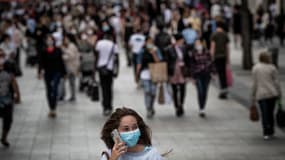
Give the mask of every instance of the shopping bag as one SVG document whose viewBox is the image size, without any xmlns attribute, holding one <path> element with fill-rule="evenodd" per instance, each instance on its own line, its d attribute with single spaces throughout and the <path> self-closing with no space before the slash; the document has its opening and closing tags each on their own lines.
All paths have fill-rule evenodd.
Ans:
<svg viewBox="0 0 285 160">
<path fill-rule="evenodd" d="M 164 104 L 165 102 L 164 89 L 162 82 L 161 84 L 159 84 L 158 98 L 158 103 L 160 104 Z"/>
<path fill-rule="evenodd" d="M 167 63 L 165 62 L 159 62 L 155 63 L 151 63 L 149 64 L 149 68 L 151 76 L 152 83 L 153 82 L 155 83 L 160 82 L 166 82 L 168 80 L 167 69 Z"/>
<path fill-rule="evenodd" d="M 278 101 L 278 108 L 276 116 L 276 120 L 277 126 L 281 129 L 285 131 L 285 109 L 284 111 L 283 106 L 280 98 Z"/>
<path fill-rule="evenodd" d="M 167 82 L 166 82 L 164 83 L 163 84 L 164 96 L 165 104 L 171 104 L 172 102 L 172 98 L 171 89 Z"/>
<path fill-rule="evenodd" d="M 233 85 L 233 78 L 232 71 L 230 65 L 227 65 L 226 68 L 226 75 L 227 83 L 228 87 L 234 86 Z"/>
<path fill-rule="evenodd" d="M 251 121 L 255 122 L 259 121 L 259 115 L 256 105 L 252 105 L 250 108 L 250 115 L 249 116 Z"/>
</svg>

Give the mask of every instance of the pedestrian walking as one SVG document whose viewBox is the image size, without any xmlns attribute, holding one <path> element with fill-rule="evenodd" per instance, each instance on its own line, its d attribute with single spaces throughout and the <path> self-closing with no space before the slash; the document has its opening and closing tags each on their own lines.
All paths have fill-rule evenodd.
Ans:
<svg viewBox="0 0 285 160">
<path fill-rule="evenodd" d="M 99 74 L 100 83 L 102 94 L 102 98 L 103 114 L 104 116 L 108 116 L 112 113 L 113 105 L 113 80 L 114 76 L 113 72 L 114 68 L 114 63 L 115 59 L 119 59 L 115 57 L 117 56 L 118 58 L 118 48 L 117 44 L 113 41 L 113 39 L 112 35 L 106 34 L 105 34 L 103 39 L 98 41 L 95 48 L 96 52 L 96 62 Z"/>
<path fill-rule="evenodd" d="M 215 74 L 215 69 L 211 56 L 209 52 L 199 39 L 195 42 L 195 46 L 190 58 L 191 70 L 191 78 L 193 78 L 195 87 L 196 85 L 198 99 L 199 109 L 199 116 L 203 118 L 204 117 L 206 116 L 205 112 L 205 108 L 207 100 L 208 91 L 209 85 L 211 79 L 211 75 Z"/>
<path fill-rule="evenodd" d="M 76 46 L 71 42 L 67 36 L 64 36 L 62 48 L 63 54 L 63 58 L 64 62 L 67 72 L 67 76 L 70 86 L 70 91 L 71 97 L 70 95 L 69 101 L 73 102 L 74 101 L 76 100 L 76 78 L 79 72 L 80 60 L 80 54 Z"/>
<path fill-rule="evenodd" d="M 12 74 L 10 74 L 4 70 L 5 57 L 5 53 L 1 48 L 0 50 L 0 116 L 3 120 L 2 129 L 1 142 L 4 147 L 8 147 L 11 145 L 8 141 L 8 135 L 12 125 L 13 117 L 13 113 L 14 103 L 20 103 L 20 94 L 17 82 L 15 76 Z"/>
<path fill-rule="evenodd" d="M 151 77 L 149 66 L 149 64 L 154 63 L 160 62 L 162 59 L 162 57 L 159 50 L 154 44 L 153 39 L 150 37 L 146 37 L 146 42 L 144 46 L 139 55 L 137 63 L 136 81 L 139 81 L 139 78 L 142 82 L 144 91 L 144 96 L 145 104 L 147 112 L 147 116 L 148 118 L 152 118 L 154 116 L 155 112 L 154 108 L 154 104 L 156 93 L 156 83 L 152 82 Z"/>
<path fill-rule="evenodd" d="M 46 46 L 44 50 L 40 55 L 39 64 L 38 74 L 38 78 L 41 79 L 44 77 L 44 79 L 46 87 L 48 104 L 50 109 L 50 111 L 48 115 L 50 118 L 55 118 L 57 114 L 56 115 L 56 110 L 58 98 L 58 89 L 60 81 L 60 79 L 64 77 L 66 74 L 66 69 L 63 60 L 63 54 L 61 49 L 55 46 L 55 41 L 52 35 L 48 35 L 46 39 Z"/>
<path fill-rule="evenodd" d="M 145 123 L 143 119 L 137 112 L 132 109 L 126 108 L 118 108 L 105 123 L 101 132 L 101 138 L 109 149 L 102 154 L 101 160 L 144 160 L 148 159 L 153 160 L 162 160 L 164 159 L 158 152 L 156 148 L 152 146 L 151 134 L 151 130 Z M 114 135 L 112 138 L 111 134 L 113 130 L 117 130 L 117 134 L 112 134 Z"/>
<path fill-rule="evenodd" d="M 227 99 L 228 95 L 228 87 L 226 73 L 226 69 L 227 65 L 230 65 L 230 57 L 229 42 L 229 38 L 227 34 L 224 30 L 223 27 L 223 23 L 221 22 L 217 22 L 217 25 L 216 32 L 214 32 L 211 38 L 211 50 L 210 50 L 212 58 L 214 61 L 216 69 L 218 74 L 220 85 L 221 90 L 219 96 L 220 99 Z"/>
<path fill-rule="evenodd" d="M 131 36 L 129 42 L 129 46 L 132 53 L 132 59 L 134 72 L 134 76 L 136 79 L 137 63 L 138 65 L 137 60 L 139 55 L 145 43 L 146 38 L 144 34 L 143 36 L 141 29 L 137 29 L 135 33 L 132 35 Z"/>
<path fill-rule="evenodd" d="M 184 44 L 184 40 L 182 35 L 180 34 L 176 34 L 175 37 L 176 41 L 174 45 L 171 46 L 168 50 L 167 62 L 168 66 L 168 71 L 169 81 L 172 87 L 173 93 L 174 107 L 175 105 L 176 115 L 178 117 L 180 117 L 184 115 L 184 101 L 186 93 L 186 80 L 187 72 L 189 73 L 188 76 L 190 75 L 190 72 L 188 72 L 190 68 L 190 58 L 188 53 L 187 48 Z"/>
<path fill-rule="evenodd" d="M 263 135 L 265 140 L 271 139 L 274 135 L 274 114 L 276 102 L 278 98 L 282 97 L 281 94 L 280 82 L 278 76 L 278 72 L 275 66 L 272 64 L 269 56 L 268 53 L 261 53 L 259 56 L 259 63 L 255 64 L 252 70 L 253 79 L 252 100 L 252 101 L 254 105 L 257 101 L 258 102 L 261 113 L 263 131 Z"/>
</svg>

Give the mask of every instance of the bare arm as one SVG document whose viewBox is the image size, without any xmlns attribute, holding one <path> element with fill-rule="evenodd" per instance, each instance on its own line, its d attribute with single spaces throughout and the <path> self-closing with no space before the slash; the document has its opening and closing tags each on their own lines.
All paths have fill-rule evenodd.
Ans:
<svg viewBox="0 0 285 160">
<path fill-rule="evenodd" d="M 211 41 L 210 55 L 211 55 L 212 60 L 214 60 L 215 49 L 216 45 L 214 41 Z"/>
<path fill-rule="evenodd" d="M 152 55 L 154 59 L 155 62 L 159 62 L 160 60 L 157 54 L 157 48 L 153 49 L 149 51 Z"/>
<path fill-rule="evenodd" d="M 21 101 L 19 88 L 16 80 L 14 76 L 12 78 L 12 87 L 15 94 L 15 99 L 16 103 L 20 103 Z"/>
</svg>

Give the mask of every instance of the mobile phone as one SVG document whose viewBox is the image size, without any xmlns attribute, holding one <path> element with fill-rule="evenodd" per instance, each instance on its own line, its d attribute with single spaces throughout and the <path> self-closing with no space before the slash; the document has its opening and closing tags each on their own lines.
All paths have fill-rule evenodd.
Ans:
<svg viewBox="0 0 285 160">
<path fill-rule="evenodd" d="M 121 141 L 122 143 L 122 140 L 119 133 L 117 129 L 115 129 L 111 132 L 111 136 L 114 142 L 117 140 L 115 139 L 118 139 L 120 143 Z"/>
</svg>

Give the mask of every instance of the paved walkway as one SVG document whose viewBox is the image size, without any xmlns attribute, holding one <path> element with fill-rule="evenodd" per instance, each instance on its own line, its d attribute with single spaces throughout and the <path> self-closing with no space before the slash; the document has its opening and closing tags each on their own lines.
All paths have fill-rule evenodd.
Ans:
<svg viewBox="0 0 285 160">
<path fill-rule="evenodd" d="M 260 123 L 253 123 L 248 120 L 248 110 L 242 105 L 232 98 L 228 100 L 224 101 L 217 99 L 218 91 L 215 86 L 210 88 L 209 99 L 207 109 L 207 119 L 199 119 L 195 88 L 189 83 L 187 87 L 187 95 L 185 105 L 185 109 L 186 115 L 182 118 L 176 118 L 172 104 L 168 105 L 160 105 L 156 104 L 155 108 L 157 113 L 152 120 L 146 120 L 147 124 L 152 128 L 153 144 L 161 153 L 173 147 L 173 153 L 167 158 L 174 160 L 250 160 L 254 159 L 265 160 L 284 160 L 285 154 L 285 134 L 277 129 L 277 138 L 271 141 L 263 141 Z M 91 102 L 84 94 L 78 94 L 78 101 L 74 104 L 66 102 L 60 104 L 58 108 L 58 119 L 52 120 L 47 118 L 48 109 L 45 97 L 45 92 L 43 82 L 36 80 L 36 69 L 25 68 L 23 77 L 18 80 L 19 82 L 22 94 L 22 104 L 15 107 L 15 115 L 13 127 L 9 139 L 12 145 L 9 149 L 0 148 L 0 160 L 94 160 L 99 159 L 100 152 L 106 148 L 100 138 L 100 131 L 106 118 L 102 116 L 102 111 L 100 103 Z M 125 106 L 132 107 L 145 117 L 145 111 L 142 90 L 137 90 L 132 78 L 132 69 L 125 67 L 124 55 L 121 55 L 122 65 L 119 78 L 115 81 L 114 88 L 114 105 L 117 107 Z"/>
</svg>

